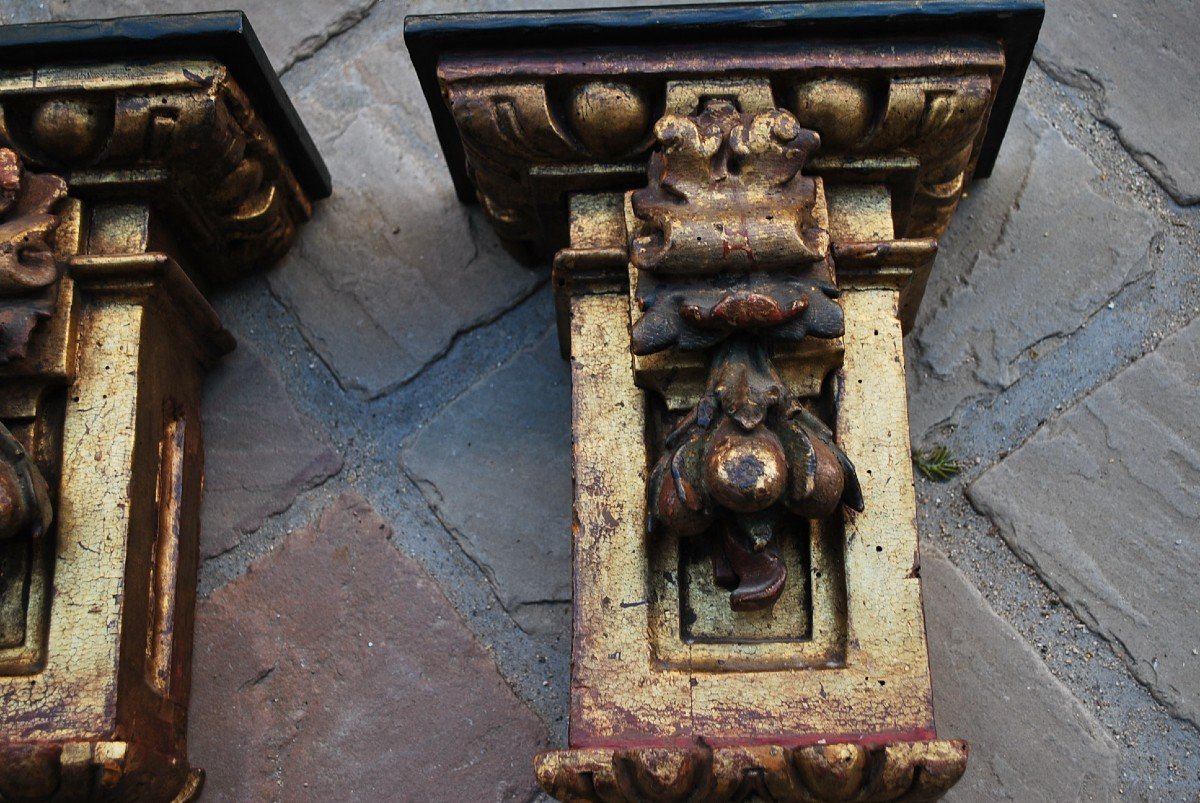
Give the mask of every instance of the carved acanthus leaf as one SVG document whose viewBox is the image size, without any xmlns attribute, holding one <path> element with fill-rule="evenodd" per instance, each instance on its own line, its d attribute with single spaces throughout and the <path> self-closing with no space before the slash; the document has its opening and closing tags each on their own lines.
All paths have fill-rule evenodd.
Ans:
<svg viewBox="0 0 1200 803">
<path fill-rule="evenodd" d="M 60 201 L 66 197 L 66 182 L 56 175 L 25 172 L 17 153 L 6 148 L 0 148 L 0 364 L 24 356 L 34 327 L 54 312 L 56 298 L 55 286 L 62 272 L 54 253 L 53 237 L 60 220 L 53 212 Z"/>
<path fill-rule="evenodd" d="M 646 355 L 674 346 L 686 351 L 711 347 L 735 332 L 751 332 L 772 340 L 798 342 L 809 336 L 828 339 L 841 336 L 844 328 L 843 313 L 835 300 L 841 294 L 836 286 L 822 278 L 753 274 L 697 281 L 644 279 L 639 285 L 638 301 L 645 313 L 635 324 L 632 334 L 632 347 L 635 354 Z"/>
</svg>

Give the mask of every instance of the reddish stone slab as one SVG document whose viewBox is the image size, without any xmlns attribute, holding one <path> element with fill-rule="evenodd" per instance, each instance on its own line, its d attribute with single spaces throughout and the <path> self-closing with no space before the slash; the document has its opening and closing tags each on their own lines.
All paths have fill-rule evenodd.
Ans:
<svg viewBox="0 0 1200 803">
<path fill-rule="evenodd" d="M 331 801 L 335 800 L 514 801 L 530 799 L 535 788 L 531 756 L 545 744 L 544 726 L 513 694 L 439 588 L 421 567 L 389 544 L 390 529 L 363 498 L 349 493 L 338 498 L 312 525 L 290 534 L 281 545 L 252 565 L 249 571 L 202 602 L 198 616 L 190 736 L 192 761 L 208 771 L 205 801 Z"/>
</svg>

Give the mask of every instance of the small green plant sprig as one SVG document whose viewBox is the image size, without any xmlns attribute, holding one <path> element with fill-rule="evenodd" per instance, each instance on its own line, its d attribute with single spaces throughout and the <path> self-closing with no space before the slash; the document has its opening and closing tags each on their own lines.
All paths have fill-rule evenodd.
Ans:
<svg viewBox="0 0 1200 803">
<path fill-rule="evenodd" d="M 914 451 L 912 457 L 917 469 L 928 479 L 939 482 L 943 482 L 958 474 L 962 468 L 946 446 L 937 446 L 925 451 Z"/>
</svg>

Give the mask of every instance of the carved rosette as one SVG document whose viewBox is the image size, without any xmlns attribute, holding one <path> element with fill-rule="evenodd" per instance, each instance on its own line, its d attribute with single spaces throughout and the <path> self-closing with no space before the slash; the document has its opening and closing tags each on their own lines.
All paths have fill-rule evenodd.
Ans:
<svg viewBox="0 0 1200 803">
<path fill-rule="evenodd" d="M 661 148 L 649 160 L 650 185 L 632 195 L 632 209 L 642 226 L 631 235 L 630 262 L 647 276 L 638 282 L 638 301 L 643 313 L 631 331 L 633 353 L 644 356 L 673 346 L 685 351 L 713 347 L 707 387 L 697 406 L 672 429 L 649 481 L 650 532 L 679 537 L 709 536 L 715 584 L 730 590 L 730 605 L 737 611 L 771 607 L 782 593 L 788 573 L 778 550 L 779 537 L 800 519 L 821 519 L 843 506 L 862 511 L 863 502 L 854 468 L 825 425 L 791 394 L 770 360 L 770 342 L 839 337 L 845 328 L 829 254 L 830 240 L 817 211 L 823 201 L 818 180 L 801 175 L 801 169 L 821 139 L 784 110 L 744 115 L 728 101 L 709 101 L 697 116 L 667 115 L 655 127 Z"/>
<path fill-rule="evenodd" d="M 965 771 L 968 755 L 967 744 L 961 741 L 931 741 L 923 742 L 900 742 L 874 748 L 850 743 L 789 748 L 777 745 L 712 748 L 702 742 L 686 748 L 580 749 L 541 753 L 534 764 L 541 786 L 556 799 L 568 803 L 720 803 L 758 798 L 779 803 L 883 803 L 911 803 L 936 800 L 956 783 Z"/>
<path fill-rule="evenodd" d="M 66 197 L 66 183 L 60 176 L 27 172 L 17 154 L 9 149 L 0 147 L 0 364 L 24 357 L 34 330 L 38 323 L 52 315 L 57 301 L 57 284 L 62 269 L 54 253 L 53 239 L 60 220 L 54 211 L 61 200 Z"/>
</svg>

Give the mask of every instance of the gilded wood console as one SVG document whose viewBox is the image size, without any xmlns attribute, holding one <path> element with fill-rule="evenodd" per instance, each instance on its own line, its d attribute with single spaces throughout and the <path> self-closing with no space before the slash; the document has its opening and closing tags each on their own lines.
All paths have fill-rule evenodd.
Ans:
<svg viewBox="0 0 1200 803">
<path fill-rule="evenodd" d="M 1042 16 L 1033 2 L 924 2 L 795 3 L 409 19 L 408 42 L 461 195 L 478 201 L 515 254 L 551 256 L 563 352 L 572 366 L 574 457 L 574 622 L 569 747 L 536 757 L 542 787 L 562 801 L 923 800 L 938 798 L 967 768 L 967 744 L 939 738 L 935 726 L 922 606 L 902 335 L 913 320 L 942 237 L 968 181 L 991 170 Z"/>
<path fill-rule="evenodd" d="M 204 291 L 282 256 L 317 199 L 329 194 L 328 177 L 241 13 L 0 28 L 0 588 L 0 800 L 188 801 L 198 793 L 202 777 L 186 760 L 186 726 L 203 476 L 199 402 L 204 370 L 235 346 L 205 298 Z"/>
</svg>

